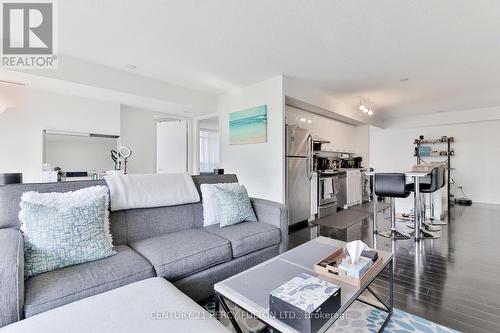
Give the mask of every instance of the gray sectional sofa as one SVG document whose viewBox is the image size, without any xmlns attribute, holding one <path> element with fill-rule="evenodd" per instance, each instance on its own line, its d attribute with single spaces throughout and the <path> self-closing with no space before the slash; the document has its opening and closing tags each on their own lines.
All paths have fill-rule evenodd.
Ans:
<svg viewBox="0 0 500 333">
<path fill-rule="evenodd" d="M 287 208 L 281 204 L 265 200 L 252 198 L 252 204 L 259 222 L 246 222 L 223 228 L 218 225 L 203 227 L 203 214 L 201 202 L 176 206 L 118 211 L 110 213 L 110 224 L 116 255 L 100 260 L 47 272 L 24 280 L 23 271 L 24 267 L 23 238 L 19 228 L 18 218 L 20 197 L 25 191 L 54 192 L 65 192 L 97 185 L 106 185 L 105 181 L 84 181 L 59 183 L 11 185 L 0 187 L 0 289 L 0 327 L 68 303 L 141 280 L 156 276 L 165 278 L 194 300 L 198 301 L 213 295 L 213 284 L 286 251 L 288 242 Z M 237 181 L 236 175 L 218 175 L 214 176 L 192 176 L 197 188 L 204 183 L 224 183 Z"/>
</svg>

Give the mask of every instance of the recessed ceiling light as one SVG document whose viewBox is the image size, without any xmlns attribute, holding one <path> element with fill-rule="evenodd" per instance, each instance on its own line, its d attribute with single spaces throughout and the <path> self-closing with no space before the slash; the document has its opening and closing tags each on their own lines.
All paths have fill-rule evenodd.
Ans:
<svg viewBox="0 0 500 333">
<path fill-rule="evenodd" d="M 130 64 L 126 64 L 126 65 L 125 67 L 130 70 L 134 70 L 138 67 L 136 65 Z"/>
<path fill-rule="evenodd" d="M 409 78 L 407 77 L 403 77 L 405 78 L 401 78 L 400 81 L 400 82 L 404 82 L 409 81 Z"/>
</svg>

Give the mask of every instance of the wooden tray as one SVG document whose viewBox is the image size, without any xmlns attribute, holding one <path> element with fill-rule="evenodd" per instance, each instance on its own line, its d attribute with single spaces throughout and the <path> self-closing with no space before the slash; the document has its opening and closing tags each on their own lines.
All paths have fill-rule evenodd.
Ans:
<svg viewBox="0 0 500 333">
<path fill-rule="evenodd" d="M 338 249 L 328 256 L 317 262 L 314 266 L 314 271 L 322 275 L 326 276 L 330 278 L 344 282 L 354 286 L 360 288 L 368 282 L 368 281 L 383 264 L 383 257 L 379 254 L 378 258 L 372 265 L 365 273 L 361 278 L 357 278 L 345 275 L 342 275 L 341 270 L 337 267 L 329 265 L 325 267 L 320 266 L 319 264 L 324 261 L 333 259 L 339 263 L 342 259 L 346 257 L 347 254 L 344 247 Z"/>
</svg>

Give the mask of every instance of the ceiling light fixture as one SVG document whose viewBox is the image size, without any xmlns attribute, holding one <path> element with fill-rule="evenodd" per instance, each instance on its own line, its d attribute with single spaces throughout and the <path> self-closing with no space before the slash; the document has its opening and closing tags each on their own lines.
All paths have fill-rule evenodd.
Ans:
<svg viewBox="0 0 500 333">
<path fill-rule="evenodd" d="M 126 65 L 125 67 L 130 70 L 134 70 L 138 67 L 136 65 L 130 64 L 126 64 Z"/>
<path fill-rule="evenodd" d="M 374 114 L 373 109 L 372 111 L 373 105 L 373 104 L 370 100 L 370 99 L 359 97 L 359 104 L 360 102 L 359 110 L 363 112 L 364 113 L 366 113 L 371 116 L 372 115 Z"/>
</svg>

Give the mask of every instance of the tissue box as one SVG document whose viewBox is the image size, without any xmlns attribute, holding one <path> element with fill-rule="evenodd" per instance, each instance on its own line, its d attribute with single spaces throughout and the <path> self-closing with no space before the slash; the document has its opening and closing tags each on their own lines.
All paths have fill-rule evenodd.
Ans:
<svg viewBox="0 0 500 333">
<path fill-rule="evenodd" d="M 341 290 L 339 286 L 324 280 L 303 273 L 270 292 L 270 312 L 273 316 L 287 324 L 300 332 L 309 333 L 314 333 L 318 331 L 332 318 L 336 315 L 341 303 Z"/>
<path fill-rule="evenodd" d="M 313 267 L 314 271 L 320 274 L 328 277 L 354 286 L 359 288 L 365 286 L 376 271 L 383 265 L 384 261 L 383 256 L 377 254 L 377 258 L 363 275 L 359 277 L 350 276 L 346 274 L 346 270 L 337 267 L 348 254 L 343 247 L 337 249 L 332 253 L 324 258 L 320 259 Z M 333 263 L 325 265 L 328 261 Z M 363 257 L 365 259 L 371 260 L 367 258 Z"/>
<path fill-rule="evenodd" d="M 357 261 L 353 264 L 350 263 L 350 257 L 346 256 L 339 265 L 339 268 L 345 271 L 348 276 L 359 278 L 363 276 L 373 264 L 373 262 L 371 259 L 363 257 L 359 257 Z"/>
</svg>

